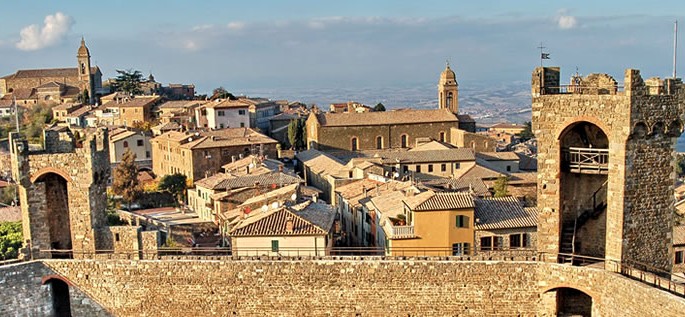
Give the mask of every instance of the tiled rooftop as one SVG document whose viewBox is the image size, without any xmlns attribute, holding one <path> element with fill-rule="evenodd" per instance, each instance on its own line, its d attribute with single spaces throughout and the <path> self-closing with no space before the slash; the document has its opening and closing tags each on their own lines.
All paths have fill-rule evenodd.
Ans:
<svg viewBox="0 0 685 317">
<path fill-rule="evenodd" d="M 448 110 L 444 109 L 433 109 L 429 110 L 397 110 L 382 112 L 368 112 L 358 113 L 354 112 L 348 113 L 318 113 L 317 118 L 320 124 L 325 127 L 342 126 L 377 125 L 402 124 L 410 124 L 440 122 L 453 122 L 456 124 L 458 121 L 457 117 Z"/>
<path fill-rule="evenodd" d="M 513 197 L 500 197 L 498 198 L 481 198 L 475 200 L 475 216 L 478 221 L 476 224 L 476 229 L 484 230 L 501 229 L 529 227 L 537 227 L 537 208 L 534 207 L 524 208 L 519 200 Z"/>
</svg>

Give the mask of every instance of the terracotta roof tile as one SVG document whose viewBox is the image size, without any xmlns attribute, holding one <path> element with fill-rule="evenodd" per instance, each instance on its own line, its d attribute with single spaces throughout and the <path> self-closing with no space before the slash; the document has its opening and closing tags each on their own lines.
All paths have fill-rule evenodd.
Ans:
<svg viewBox="0 0 685 317">
<path fill-rule="evenodd" d="M 317 114 L 317 118 L 320 124 L 325 127 L 342 126 L 377 125 L 402 124 L 431 123 L 429 122 L 458 122 L 457 117 L 448 110 L 444 109 L 433 109 L 431 110 L 398 110 L 382 112 L 368 112 L 358 113 L 354 112 L 348 113 L 321 113 Z"/>
<path fill-rule="evenodd" d="M 511 197 L 500 197 L 498 198 L 483 198 L 475 200 L 475 216 L 478 221 L 475 227 L 479 230 L 505 229 L 529 227 L 537 227 L 537 208 L 534 207 L 524 208 L 518 199 Z"/>
<path fill-rule="evenodd" d="M 286 207 L 245 219 L 236 224 L 236 225 L 229 235 L 238 237 L 243 236 L 290 236 L 313 235 L 326 235 L 330 230 L 334 221 L 335 216 L 335 212 L 331 206 L 318 203 L 311 203 L 299 210 L 292 210 Z M 292 220 L 293 224 L 292 230 L 288 231 L 286 227 L 288 220 Z"/>
<path fill-rule="evenodd" d="M 78 77 L 78 68 L 74 67 L 75 68 L 61 68 L 39 69 L 18 70 L 16 73 L 3 77 L 4 78 L 10 78 L 14 79 L 25 78 L 48 77 Z M 93 74 L 99 71 L 99 67 L 91 67 L 91 71 Z"/>
<path fill-rule="evenodd" d="M 681 225 L 677 226 L 674 226 L 673 231 L 673 245 L 685 245 L 685 225 Z"/>
<path fill-rule="evenodd" d="M 311 149 L 306 151 L 300 152 L 296 154 L 296 158 L 311 170 L 312 172 L 325 175 L 328 174 L 334 174 L 345 167 L 343 162 L 332 156 L 326 153 Z"/>
<path fill-rule="evenodd" d="M 475 155 L 480 159 L 482 159 L 488 161 L 519 161 L 520 157 L 514 152 L 480 152 Z"/>
<path fill-rule="evenodd" d="M 412 211 L 425 211 L 448 210 L 457 209 L 474 208 L 474 203 L 473 198 L 470 193 L 456 192 L 441 192 L 437 193 L 430 191 L 428 191 L 412 197 L 414 199 L 406 199 L 405 201 Z"/>
<path fill-rule="evenodd" d="M 375 155 L 375 157 L 381 157 L 384 164 L 391 164 L 397 162 L 419 163 L 438 162 L 472 161 L 476 160 L 472 149 L 462 148 L 455 148 L 453 149 L 424 150 L 422 151 L 394 151 L 380 152 Z"/>
</svg>

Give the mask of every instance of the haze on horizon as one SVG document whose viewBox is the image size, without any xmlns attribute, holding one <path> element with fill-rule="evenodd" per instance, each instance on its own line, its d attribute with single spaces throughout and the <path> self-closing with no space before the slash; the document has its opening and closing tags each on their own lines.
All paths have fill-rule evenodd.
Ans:
<svg viewBox="0 0 685 317">
<path fill-rule="evenodd" d="M 580 73 L 607 72 L 622 82 L 624 68 L 639 68 L 645 77 L 671 75 L 672 62 L 673 20 L 685 20 L 674 12 L 685 12 L 685 1 L 666 1 L 648 7 L 644 1 L 610 1 L 598 3 L 561 3 L 535 0 L 522 3 L 503 0 L 473 3 L 469 1 L 349 1 L 337 3 L 304 0 L 286 1 L 228 2 L 213 0 L 199 3 L 180 1 L 139 1 L 93 2 L 87 1 L 13 2 L 0 11 L 0 57 L 0 77 L 21 69 L 52 67 L 74 67 L 76 50 L 81 36 L 85 37 L 95 63 L 101 67 L 105 78 L 116 76 L 115 69 L 134 69 L 154 74 L 158 81 L 165 83 L 195 83 L 200 94 L 222 85 L 230 91 L 336 88 L 407 87 L 436 83 L 447 59 L 455 70 L 461 87 L 498 86 L 513 82 L 527 82 L 533 68 L 540 64 L 540 42 L 552 56 L 546 65 L 561 66 L 564 79 L 578 68 Z"/>
</svg>

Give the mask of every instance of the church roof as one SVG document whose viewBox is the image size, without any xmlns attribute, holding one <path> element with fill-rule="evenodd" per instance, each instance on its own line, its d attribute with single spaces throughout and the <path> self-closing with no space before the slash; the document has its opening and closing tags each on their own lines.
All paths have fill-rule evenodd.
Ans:
<svg viewBox="0 0 685 317">
<path fill-rule="evenodd" d="M 456 80 L 456 76 L 454 72 L 455 71 L 452 71 L 449 65 L 449 63 L 446 67 L 446 68 L 441 74 L 441 79 L 447 79 Z"/>
<path fill-rule="evenodd" d="M 29 78 L 52 77 L 78 77 L 78 68 L 74 67 L 72 68 L 59 68 L 39 69 L 35 69 L 19 70 L 15 73 L 2 77 L 2 79 L 18 79 Z M 99 67 L 95 66 L 96 67 L 91 67 L 91 73 L 95 73 L 99 71 Z"/>
<path fill-rule="evenodd" d="M 80 47 L 79 47 L 77 55 L 80 56 L 90 56 L 89 50 L 88 49 L 85 44 L 85 40 L 82 38 Z"/>
<path fill-rule="evenodd" d="M 458 122 L 458 118 L 447 109 L 432 109 L 430 110 L 397 110 L 381 112 L 368 112 L 358 113 L 354 112 L 348 113 L 320 113 L 316 115 L 321 126 L 331 127 L 338 126 L 342 127 L 347 126 L 385 125 L 396 124 L 410 124 L 440 122 Z"/>
</svg>

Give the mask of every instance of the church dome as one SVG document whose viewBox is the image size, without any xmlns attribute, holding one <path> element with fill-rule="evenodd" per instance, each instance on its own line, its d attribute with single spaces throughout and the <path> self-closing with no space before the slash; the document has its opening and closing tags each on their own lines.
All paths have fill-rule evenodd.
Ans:
<svg viewBox="0 0 685 317">
<path fill-rule="evenodd" d="M 84 38 L 82 36 L 81 45 L 80 47 L 79 47 L 77 55 L 80 56 L 90 56 L 90 54 L 88 48 L 86 47 Z"/>
<path fill-rule="evenodd" d="M 452 71 L 448 63 L 446 67 L 446 68 L 441 74 L 441 79 L 446 80 L 456 80 L 456 76 L 454 72 L 455 71 Z"/>
</svg>

